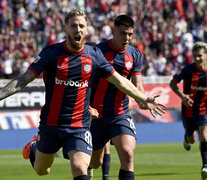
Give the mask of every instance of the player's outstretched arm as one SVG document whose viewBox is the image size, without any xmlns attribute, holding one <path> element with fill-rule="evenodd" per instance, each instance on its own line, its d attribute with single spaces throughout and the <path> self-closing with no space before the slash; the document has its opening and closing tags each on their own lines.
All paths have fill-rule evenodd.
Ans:
<svg viewBox="0 0 207 180">
<path fill-rule="evenodd" d="M 152 114 L 154 117 L 154 113 L 151 112 L 154 111 L 160 115 L 165 112 L 162 108 L 162 107 L 166 108 L 167 107 L 163 104 L 158 103 L 155 101 L 158 96 L 159 95 L 152 96 L 148 96 L 144 94 L 140 91 L 127 79 L 122 76 L 116 72 L 114 72 L 111 76 L 107 78 L 108 81 L 113 84 L 123 92 L 128 95 L 134 98 L 136 101 L 141 102 L 145 104 Z M 152 104 L 150 107 L 146 104 L 150 103 Z"/>
<path fill-rule="evenodd" d="M 35 74 L 30 70 L 28 69 L 25 73 L 12 80 L 5 86 L 0 90 L 0 100 L 5 99 L 7 97 L 12 95 L 21 90 L 30 82 L 36 78 Z"/>
</svg>

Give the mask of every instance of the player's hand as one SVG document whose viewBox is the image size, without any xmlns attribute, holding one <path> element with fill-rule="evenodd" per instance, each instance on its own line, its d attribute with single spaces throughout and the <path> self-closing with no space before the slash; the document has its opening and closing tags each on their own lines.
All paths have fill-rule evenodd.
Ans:
<svg viewBox="0 0 207 180">
<path fill-rule="evenodd" d="M 160 96 L 161 95 L 155 95 L 153 96 L 148 96 L 147 100 L 144 102 L 146 109 L 148 109 L 154 118 L 155 116 L 156 118 L 155 111 L 158 115 L 162 116 L 162 113 L 165 113 L 164 107 L 165 109 L 166 107 L 167 106 L 161 103 L 156 102 L 156 98 Z"/>
<path fill-rule="evenodd" d="M 183 94 L 182 101 L 183 103 L 186 107 L 190 106 L 191 107 L 192 106 L 194 102 L 193 99 L 190 98 L 194 95 L 192 94 Z"/>
<path fill-rule="evenodd" d="M 145 103 L 139 102 L 137 102 L 139 106 L 139 108 L 144 110 L 148 109 L 148 108 Z"/>
<path fill-rule="evenodd" d="M 89 112 L 91 113 L 92 119 L 92 120 L 98 118 L 99 114 L 98 112 L 95 108 L 89 107 Z"/>
</svg>

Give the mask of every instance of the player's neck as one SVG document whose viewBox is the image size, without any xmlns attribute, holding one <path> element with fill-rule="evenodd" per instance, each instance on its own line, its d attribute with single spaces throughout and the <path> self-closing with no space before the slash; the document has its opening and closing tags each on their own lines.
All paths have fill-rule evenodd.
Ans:
<svg viewBox="0 0 207 180">
<path fill-rule="evenodd" d="M 201 66 L 196 66 L 196 67 L 199 71 L 203 71 L 207 70 L 207 64 L 205 64 Z"/>
<path fill-rule="evenodd" d="M 113 39 L 111 39 L 111 42 L 113 46 L 114 47 L 118 50 L 121 50 L 118 45 L 116 41 Z"/>
<path fill-rule="evenodd" d="M 120 44 L 120 42 L 116 42 L 118 41 L 112 38 L 111 41 L 112 46 L 119 51 L 122 51 L 127 49 L 127 47 L 122 47 Z"/>
<path fill-rule="evenodd" d="M 75 48 L 70 45 L 69 41 L 66 40 L 66 46 L 69 50 L 74 52 L 78 52 L 82 50 L 83 50 L 84 46 L 84 43 L 83 46 L 79 47 L 81 48 Z"/>
</svg>

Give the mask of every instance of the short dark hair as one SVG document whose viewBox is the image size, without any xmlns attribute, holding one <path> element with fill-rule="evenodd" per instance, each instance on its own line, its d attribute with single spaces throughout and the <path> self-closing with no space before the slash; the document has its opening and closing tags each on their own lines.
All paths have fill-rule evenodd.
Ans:
<svg viewBox="0 0 207 180">
<path fill-rule="evenodd" d="M 114 26 L 118 26 L 123 25 L 129 27 L 134 27 L 134 23 L 133 19 L 129 16 L 125 14 L 123 14 L 118 16 L 117 16 L 115 20 L 114 21 Z"/>
</svg>

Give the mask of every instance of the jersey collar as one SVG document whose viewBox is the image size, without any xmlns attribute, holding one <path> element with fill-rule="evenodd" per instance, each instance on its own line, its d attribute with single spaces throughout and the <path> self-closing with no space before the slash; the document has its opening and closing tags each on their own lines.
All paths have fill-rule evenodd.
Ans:
<svg viewBox="0 0 207 180">
<path fill-rule="evenodd" d="M 127 48 L 122 50 L 120 50 L 114 47 L 111 41 L 111 40 L 112 39 L 108 40 L 108 42 L 111 48 L 116 51 L 121 52 L 123 52 L 127 50 Z"/>
</svg>

